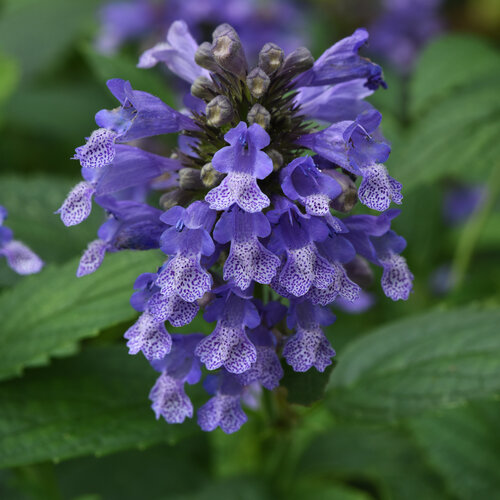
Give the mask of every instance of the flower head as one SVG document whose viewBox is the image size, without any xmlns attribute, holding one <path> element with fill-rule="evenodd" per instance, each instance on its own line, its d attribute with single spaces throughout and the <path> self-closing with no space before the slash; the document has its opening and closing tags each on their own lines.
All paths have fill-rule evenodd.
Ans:
<svg viewBox="0 0 500 500">
<path fill-rule="evenodd" d="M 392 202 L 401 203 L 401 185 L 390 176 L 383 164 L 391 149 L 379 131 L 381 115 L 362 99 L 384 84 L 380 67 L 358 54 L 369 35 L 362 29 L 331 47 L 316 62 L 304 47 L 287 54 L 272 42 L 261 49 L 258 66 L 251 68 L 238 33 L 226 23 L 213 32 L 213 40 L 198 46 L 184 24 L 175 22 L 168 33 L 168 47 L 155 47 L 140 58 L 143 67 L 155 59 L 192 84 L 182 115 L 147 93 L 132 89 L 126 81 L 112 80 L 107 84 L 121 105 L 113 111 L 103 110 L 95 115 L 99 128 L 77 152 L 86 179 L 74 189 L 59 211 L 65 225 L 81 222 L 90 211 L 92 199 L 106 210 L 108 218 L 82 258 L 78 275 L 95 271 L 107 252 L 159 248 L 166 256 L 161 268 L 138 277 L 131 303 L 142 314 L 125 335 L 131 355 L 141 351 L 161 374 L 150 395 L 156 415 L 174 423 L 193 416 L 193 406 L 183 387 L 200 379 L 202 364 L 210 373 L 204 385 L 212 397 L 197 412 L 201 429 L 235 432 L 247 419 L 242 407 L 261 386 L 270 391 L 279 386 L 285 361 L 296 371 L 325 370 L 335 354 L 322 329 L 336 319 L 328 308 L 336 299 L 352 304 L 361 298 L 369 262 L 383 268 L 382 289 L 393 300 L 408 299 L 413 278 L 401 253 L 406 243 L 389 228 L 398 211 L 387 210 Z M 178 147 L 169 159 L 123 143 L 167 133 L 179 133 Z M 203 308 L 205 321 L 215 323 L 212 334 L 169 335 L 165 322 L 175 327 L 189 324 Z M 381 215 L 347 215 L 359 201 Z M 267 286 L 290 303 L 288 309 L 278 300 L 262 302 Z M 153 191 L 162 191 L 159 207 L 149 205 Z"/>
</svg>

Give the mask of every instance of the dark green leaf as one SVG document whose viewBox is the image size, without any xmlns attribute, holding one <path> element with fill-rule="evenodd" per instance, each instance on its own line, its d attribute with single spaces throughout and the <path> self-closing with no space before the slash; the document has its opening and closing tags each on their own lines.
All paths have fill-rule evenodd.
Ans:
<svg viewBox="0 0 500 500">
<path fill-rule="evenodd" d="M 447 482 L 451 491 L 460 499 L 467 500 L 473 500 L 483 498 L 496 498 L 500 489 L 500 425 L 499 420 L 500 404 L 496 401 L 475 403 L 462 408 L 445 411 L 437 415 L 428 416 L 410 421 L 409 426 L 431 465 L 440 472 Z"/>
<path fill-rule="evenodd" d="M 365 484 L 368 491 L 377 491 L 376 498 L 414 500 L 431 499 L 442 500 L 446 498 L 440 478 L 424 463 L 419 452 L 405 433 L 397 429 L 379 428 L 356 425 L 337 425 L 327 432 L 318 436 L 304 452 L 297 470 L 305 476 L 332 479 L 352 480 L 359 484 Z"/>
<path fill-rule="evenodd" d="M 336 414 L 349 418 L 388 421 L 411 415 L 417 415 L 429 410 L 454 406 L 470 400 L 497 396 L 500 392 L 500 337 L 498 333 L 500 310 L 479 311 L 466 308 L 447 312 L 436 311 L 389 324 L 349 345 L 337 361 L 338 365 L 332 377 L 328 395 L 328 403 Z"/>
<path fill-rule="evenodd" d="M 0 466 L 5 467 L 33 463 L 48 460 L 59 460 L 93 454 L 100 455 L 123 449 L 142 447 L 161 442 L 174 442 L 193 431 L 196 425 L 191 421 L 182 425 L 169 425 L 163 421 L 156 421 L 148 400 L 148 393 L 157 375 L 141 356 L 128 356 L 126 347 L 124 346 L 84 350 L 78 357 L 55 361 L 51 367 L 31 370 L 21 379 L 0 383 Z"/>
<path fill-rule="evenodd" d="M 284 364 L 284 376 L 279 385 L 287 389 L 287 400 L 291 403 L 307 406 L 323 398 L 325 389 L 328 383 L 334 365 L 328 366 L 324 372 L 320 372 L 312 368 L 304 373 L 295 372 L 288 364 Z"/>
<path fill-rule="evenodd" d="M 0 339 L 0 379 L 11 377 L 21 373 L 25 367 L 46 364 L 52 356 L 72 355 L 77 349 L 79 339 L 96 336 L 101 329 L 133 318 L 136 313 L 130 306 L 129 301 L 134 280 L 141 272 L 154 271 L 159 262 L 159 255 L 155 252 L 122 252 L 117 254 L 107 255 L 101 268 L 95 274 L 77 279 L 75 273 L 79 260 L 73 260 L 61 267 L 53 266 L 47 268 L 37 275 L 26 277 L 14 288 L 3 293 L 0 297 L 0 316 L 2 320 Z"/>
</svg>

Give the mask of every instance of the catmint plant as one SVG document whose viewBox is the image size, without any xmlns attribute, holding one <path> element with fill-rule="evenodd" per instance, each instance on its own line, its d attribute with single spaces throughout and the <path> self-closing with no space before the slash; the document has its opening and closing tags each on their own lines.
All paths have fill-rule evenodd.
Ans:
<svg viewBox="0 0 500 500">
<path fill-rule="evenodd" d="M 202 380 L 210 398 L 197 411 L 198 423 L 205 432 L 219 427 L 226 433 L 236 432 L 247 419 L 241 404 L 253 397 L 257 388 L 272 390 L 279 386 L 285 362 L 297 372 L 327 369 L 336 353 L 323 331 L 336 320 L 329 306 L 337 299 L 355 301 L 371 277 L 369 263 L 382 268 L 381 287 L 389 299 L 408 299 L 413 277 L 401 255 L 406 241 L 391 230 L 392 220 L 400 213 L 390 205 L 402 203 L 401 187 L 384 166 L 391 149 L 379 130 L 381 114 L 364 99 L 385 84 L 380 67 L 358 53 L 369 38 L 364 28 L 335 44 L 315 61 L 306 47 L 286 54 L 277 44 L 265 43 L 255 63 L 250 64 L 237 32 L 228 23 L 216 27 L 211 41 L 197 45 L 183 21 L 175 21 L 168 32 L 169 50 L 157 45 L 141 56 L 140 67 L 162 63 L 192 86 L 182 111 L 173 110 L 158 98 L 115 78 L 107 83 L 118 104 L 116 109 L 99 111 L 95 117 L 98 128 L 76 152 L 84 180 L 72 190 L 58 212 L 66 226 L 82 223 L 92 209 L 92 200 L 106 210 L 107 218 L 83 255 L 77 273 L 79 277 L 96 271 L 108 252 L 160 248 L 166 258 L 159 269 L 148 269 L 136 279 L 131 304 L 141 315 L 125 335 L 131 355 L 141 352 L 160 375 L 149 396 L 156 416 L 176 424 L 194 416 L 194 409 L 184 387 Z M 165 134 L 178 134 L 178 146 L 169 158 L 143 150 L 136 141 Z M 169 334 L 168 328 L 189 325 L 203 311 L 203 319 L 216 324 L 211 334 Z M 375 212 L 351 215 L 361 204 Z M 160 191 L 158 206 L 151 202 Z"/>
</svg>

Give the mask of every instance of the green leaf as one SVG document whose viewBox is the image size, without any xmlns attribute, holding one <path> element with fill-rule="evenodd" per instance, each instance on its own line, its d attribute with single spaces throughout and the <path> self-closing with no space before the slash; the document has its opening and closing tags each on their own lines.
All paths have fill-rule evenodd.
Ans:
<svg viewBox="0 0 500 500">
<path fill-rule="evenodd" d="M 500 56 L 496 50 L 484 41 L 473 37 L 453 34 L 446 36 L 428 45 L 421 55 L 410 86 L 411 102 L 411 111 L 413 115 L 420 113 L 437 101 L 446 97 L 461 87 L 480 81 L 485 78 L 490 78 L 494 67 L 498 68 L 500 64 Z"/>
<path fill-rule="evenodd" d="M 19 78 L 19 69 L 15 60 L 11 58 L 0 52 L 0 105 L 11 95 L 15 88 L 18 82 Z"/>
<path fill-rule="evenodd" d="M 0 45 L 6 53 L 14 57 L 19 61 L 23 75 L 30 77 L 43 70 L 53 65 L 56 60 L 63 55 L 68 48 L 81 32 L 84 24 L 90 22 L 95 16 L 98 5 L 98 0 L 87 0 L 83 2 L 78 0 L 58 0 L 30 1 L 8 0 L 0 22 Z"/>
<path fill-rule="evenodd" d="M 473 500 L 481 498 L 496 498 L 500 489 L 500 427 L 498 418 L 500 410 L 500 404 L 496 401 L 475 403 L 462 408 L 450 410 L 439 414 L 411 420 L 408 425 L 430 464 L 441 474 L 456 497 L 463 500 Z"/>
<path fill-rule="evenodd" d="M 311 369 L 304 373 L 295 372 L 288 364 L 284 364 L 284 376 L 280 384 L 283 387 L 287 389 L 287 398 L 288 402 L 301 405 L 308 406 L 321 399 L 322 399 L 332 371 L 333 365 L 328 366 L 324 372 L 319 372 L 315 369 Z"/>
<path fill-rule="evenodd" d="M 497 332 L 500 319 L 500 309 L 481 311 L 466 308 L 458 310 L 432 312 L 391 323 L 349 344 L 344 352 L 332 377 L 328 395 L 328 404 L 335 413 L 350 419 L 355 418 L 367 420 L 390 421 L 403 417 L 421 414 L 426 411 L 460 405 L 470 400 L 497 396 L 500 392 L 500 337 Z"/>
<path fill-rule="evenodd" d="M 5 467 L 21 465 L 50 460 L 60 460 L 92 454 L 100 455 L 129 448 L 140 448 L 160 442 L 175 442 L 195 429 L 195 424 L 191 421 L 181 425 L 169 425 L 155 419 L 148 400 L 148 394 L 157 374 L 142 357 L 129 356 L 124 346 L 84 350 L 78 357 L 55 361 L 51 367 L 31 370 L 23 378 L 2 383 L 0 389 L 0 466 Z"/>
<path fill-rule="evenodd" d="M 16 286 L 0 295 L 0 315 L 2 322 L 0 341 L 0 380 L 19 374 L 28 366 L 46 364 L 50 357 L 73 354 L 77 349 L 79 340 L 97 335 L 101 329 L 133 318 L 136 313 L 129 304 L 133 282 L 140 273 L 154 270 L 159 263 L 158 254 L 154 252 L 121 252 L 116 254 L 107 255 L 101 268 L 96 273 L 77 279 L 75 273 L 79 260 L 73 260 L 62 266 L 51 266 L 37 275 L 26 277 Z"/>
<path fill-rule="evenodd" d="M 302 455 L 297 470 L 305 477 L 353 481 L 357 484 L 366 485 L 368 490 L 377 491 L 375 497 L 386 499 L 425 500 L 446 498 L 441 480 L 424 462 L 418 450 L 413 444 L 406 433 L 398 429 L 369 427 L 359 425 L 348 424 L 336 426 L 314 439 Z"/>
<path fill-rule="evenodd" d="M 310 498 L 316 500 L 369 500 L 373 498 L 366 493 L 343 485 L 340 483 L 336 483 L 330 480 L 316 480 L 307 479 L 305 480 L 299 480 L 297 484 L 294 485 L 292 493 L 288 498 L 291 500 L 302 500 L 306 498 Z"/>
<path fill-rule="evenodd" d="M 133 59 L 129 56 L 121 55 L 106 56 L 97 52 L 90 46 L 84 46 L 82 50 L 85 57 L 100 83 L 104 85 L 107 80 L 114 78 L 119 78 L 130 81 L 132 88 L 143 91 L 148 92 L 158 97 L 171 106 L 177 106 L 176 98 L 169 88 L 166 77 L 161 77 L 155 70 L 151 70 L 137 68 L 138 59 Z"/>
</svg>

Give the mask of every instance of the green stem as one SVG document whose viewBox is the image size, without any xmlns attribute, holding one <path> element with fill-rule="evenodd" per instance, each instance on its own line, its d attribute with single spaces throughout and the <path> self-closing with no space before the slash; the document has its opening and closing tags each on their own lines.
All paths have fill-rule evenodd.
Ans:
<svg viewBox="0 0 500 500">
<path fill-rule="evenodd" d="M 462 285 L 477 243 L 488 217 L 494 206 L 497 198 L 500 193 L 500 163 L 493 167 L 488 183 L 487 184 L 488 193 L 485 201 L 477 212 L 467 222 L 462 232 L 457 245 L 452 265 L 452 274 L 454 281 L 454 286 L 457 291 Z"/>
</svg>

